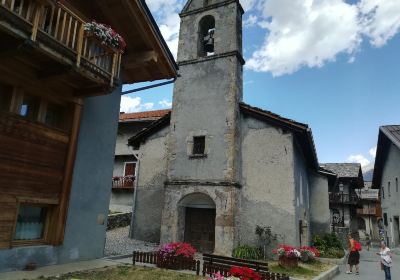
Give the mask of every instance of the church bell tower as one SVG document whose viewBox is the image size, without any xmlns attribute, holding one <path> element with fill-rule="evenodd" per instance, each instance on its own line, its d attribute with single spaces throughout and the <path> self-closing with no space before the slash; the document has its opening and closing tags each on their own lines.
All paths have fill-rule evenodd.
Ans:
<svg viewBox="0 0 400 280">
<path fill-rule="evenodd" d="M 175 84 L 173 98 L 173 110 L 171 120 L 171 131 L 169 147 L 170 156 L 169 160 L 168 181 L 174 181 L 179 180 L 223 182 L 238 182 L 237 165 L 237 154 L 238 104 L 242 99 L 242 67 L 244 63 L 242 56 L 242 17 L 243 11 L 238 0 L 189 0 L 180 15 L 181 19 L 178 54 L 178 63 L 180 70 L 180 76 Z"/>
<path fill-rule="evenodd" d="M 242 75 L 244 61 L 242 55 L 242 18 L 243 10 L 238 0 L 189 0 L 180 15 L 181 19 L 178 53 L 179 77 L 175 83 L 168 144 L 167 180 L 165 184 L 165 201 L 161 223 L 161 243 L 184 241 L 195 245 L 201 252 L 212 252 L 222 255 L 230 255 L 233 249 L 235 240 L 235 209 L 237 193 L 240 185 L 239 103 L 242 99 Z"/>
</svg>

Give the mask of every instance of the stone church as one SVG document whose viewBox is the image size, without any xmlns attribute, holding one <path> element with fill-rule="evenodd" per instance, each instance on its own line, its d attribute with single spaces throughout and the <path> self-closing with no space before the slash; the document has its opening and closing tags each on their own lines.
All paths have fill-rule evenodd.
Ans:
<svg viewBox="0 0 400 280">
<path fill-rule="evenodd" d="M 143 129 L 129 140 L 129 145 L 133 146 L 138 156 L 137 175 L 137 185 L 134 196 L 133 226 L 131 236 L 136 239 L 162 243 L 184 241 L 191 243 L 201 251 L 230 256 L 233 249 L 240 244 L 256 245 L 257 241 L 256 225 L 271 226 L 273 232 L 279 234 L 281 242 L 293 245 L 306 245 L 310 243 L 313 234 L 324 233 L 330 230 L 328 191 L 328 177 L 333 175 L 320 169 L 310 127 L 306 125 L 254 107 L 243 103 L 243 66 L 245 62 L 242 55 L 242 20 L 243 10 L 238 0 L 189 0 L 180 15 L 181 19 L 178 56 L 180 75 L 174 87 L 172 112 Z"/>
</svg>

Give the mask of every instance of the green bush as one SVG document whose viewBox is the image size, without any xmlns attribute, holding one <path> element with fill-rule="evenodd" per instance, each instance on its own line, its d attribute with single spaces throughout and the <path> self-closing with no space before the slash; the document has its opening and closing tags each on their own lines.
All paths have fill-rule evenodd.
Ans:
<svg viewBox="0 0 400 280">
<path fill-rule="evenodd" d="M 318 236 L 318 235 L 314 237 L 314 246 L 320 251 L 321 255 L 321 257 L 332 258 L 342 258 L 345 254 L 341 241 L 340 241 L 335 233 L 328 233 L 330 234 L 326 234 L 322 237 Z"/>
<path fill-rule="evenodd" d="M 247 245 L 243 245 L 238 247 L 233 250 L 233 257 L 235 258 L 251 260 L 255 260 L 262 259 L 263 256 L 262 251 L 260 248 L 252 246 Z"/>
</svg>

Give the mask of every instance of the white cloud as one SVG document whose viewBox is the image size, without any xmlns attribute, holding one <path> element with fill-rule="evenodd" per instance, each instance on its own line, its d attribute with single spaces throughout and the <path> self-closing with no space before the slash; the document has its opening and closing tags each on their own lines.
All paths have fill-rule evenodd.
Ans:
<svg viewBox="0 0 400 280">
<path fill-rule="evenodd" d="M 267 30 L 263 44 L 255 51 L 247 62 L 248 69 L 263 72 L 270 72 L 275 76 L 292 73 L 303 67 L 321 67 L 328 62 L 335 60 L 338 54 L 344 53 L 349 55 L 348 63 L 355 62 L 355 55 L 360 49 L 361 42 L 366 37 L 374 47 L 380 47 L 387 43 L 394 35 L 400 31 L 400 0 L 360 0 L 353 5 L 344 0 L 259 0 L 251 5 L 259 12 L 257 25 Z"/>
<path fill-rule="evenodd" d="M 369 152 L 370 156 L 374 158 L 376 157 L 377 146 L 376 148 L 376 146 L 372 148 L 369 150 Z"/>
<path fill-rule="evenodd" d="M 260 31 L 264 39 L 247 60 L 246 67 L 251 70 L 262 72 L 269 72 L 276 76 L 293 73 L 304 67 L 322 67 L 327 63 L 335 60 L 339 54 L 347 54 L 349 64 L 354 62 L 363 40 L 367 40 L 375 47 L 381 47 L 400 31 L 400 0 L 358 0 L 351 3 L 347 0 L 241 0 L 242 7 L 250 14 L 244 17 L 244 26 L 265 29 Z M 150 9 L 158 22 L 161 32 L 175 57 L 177 53 L 180 20 L 179 13 L 187 0 L 147 0 Z"/>
<path fill-rule="evenodd" d="M 141 111 L 146 110 L 150 110 L 154 107 L 154 103 L 146 103 L 142 104 L 142 101 L 140 97 L 136 97 L 122 96 L 121 99 L 120 108 L 120 112 L 123 112 L 128 113 Z"/>
<path fill-rule="evenodd" d="M 147 0 L 146 2 L 153 15 L 154 15 L 159 26 L 161 32 L 173 55 L 176 57 L 178 45 L 178 41 L 180 22 L 179 13 L 183 7 L 185 1 L 179 0 Z"/>
<path fill-rule="evenodd" d="M 362 155 L 360 154 L 356 154 L 358 155 L 351 155 L 347 158 L 347 162 L 358 163 L 360 163 L 362 167 L 368 166 L 370 163 L 370 161 Z"/>
<path fill-rule="evenodd" d="M 258 20 L 257 16 L 250 14 L 243 22 L 244 27 L 250 27 L 254 26 L 257 22 Z"/>
<path fill-rule="evenodd" d="M 256 4 L 256 0 L 240 0 L 240 2 L 244 10 L 247 11 L 251 9 Z"/>
<path fill-rule="evenodd" d="M 321 67 L 328 61 L 333 61 L 338 53 L 343 52 L 353 54 L 360 44 L 360 27 L 358 23 L 358 13 L 357 6 L 348 4 L 341 0 L 327 0 L 323 1 L 303 0 L 265 0 L 259 6 L 263 17 L 270 20 L 263 20 L 259 25 L 268 30 L 264 43 L 252 56 L 247 63 L 247 67 L 252 70 L 270 72 L 275 76 L 292 73 L 304 66 L 313 67 Z"/>
<path fill-rule="evenodd" d="M 169 101 L 165 99 L 161 101 L 159 101 L 159 105 L 160 105 L 164 108 L 171 108 L 172 106 L 172 102 Z"/>
<path fill-rule="evenodd" d="M 380 47 L 386 44 L 400 29 L 400 0 L 361 0 L 358 5 L 361 15 L 362 19 L 362 23 L 364 28 L 363 32 L 370 38 L 370 43 L 376 47 Z"/>
</svg>

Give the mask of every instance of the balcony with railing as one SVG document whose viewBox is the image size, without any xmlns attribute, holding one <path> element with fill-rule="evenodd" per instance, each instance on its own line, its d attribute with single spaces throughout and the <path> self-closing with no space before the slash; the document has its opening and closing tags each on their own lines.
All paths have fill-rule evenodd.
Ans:
<svg viewBox="0 0 400 280">
<path fill-rule="evenodd" d="M 66 64 L 70 66 L 69 71 L 74 70 L 91 82 L 104 84 L 113 87 L 115 84 L 115 80 L 119 78 L 122 52 L 106 45 L 85 30 L 86 20 L 82 18 L 58 1 L 52 0 L 0 0 L 0 17 L 2 17 L 0 24 L 0 31 L 5 30 L 10 32 L 5 32 L 13 35 L 11 39 L 16 38 L 22 41 L 29 41 L 34 48 L 38 48 L 41 54 L 46 54 L 46 56 L 54 60 L 59 64 L 65 66 Z M 3 36 L 1 40 L 5 40 Z"/>
<path fill-rule="evenodd" d="M 365 207 L 361 209 L 357 209 L 357 215 L 366 215 L 370 216 L 381 217 L 382 215 L 382 211 L 379 205 L 376 206 L 366 207 Z"/>
<path fill-rule="evenodd" d="M 332 203 L 336 203 L 341 204 L 339 203 L 348 204 L 357 204 L 359 201 L 360 200 L 357 194 L 353 193 L 347 194 L 349 193 L 331 192 L 329 194 L 329 202 Z"/>
<path fill-rule="evenodd" d="M 125 189 L 129 190 L 134 188 L 135 178 L 134 176 L 116 176 L 118 177 L 113 177 L 112 182 L 112 189 Z"/>
</svg>

